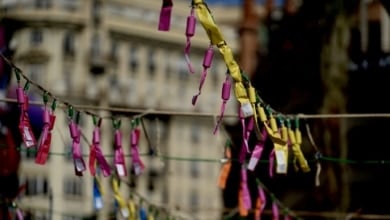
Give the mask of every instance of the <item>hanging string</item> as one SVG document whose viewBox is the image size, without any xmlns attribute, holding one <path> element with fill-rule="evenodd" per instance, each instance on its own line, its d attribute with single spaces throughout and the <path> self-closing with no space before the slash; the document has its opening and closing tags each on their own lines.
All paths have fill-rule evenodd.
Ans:
<svg viewBox="0 0 390 220">
<path fill-rule="evenodd" d="M 173 111 L 158 110 L 148 109 L 126 108 L 114 107 L 108 107 L 92 105 L 84 105 L 72 104 L 73 108 L 78 111 L 83 112 L 86 110 L 105 111 L 119 113 L 139 113 L 139 115 L 129 116 L 122 116 L 125 117 L 141 117 L 149 115 L 168 115 L 172 116 L 195 117 L 204 117 L 219 118 L 218 113 L 203 112 L 205 113 L 199 112 Z M 341 118 L 346 119 L 369 118 L 390 118 L 390 113 L 365 113 L 357 114 L 353 113 L 343 114 L 300 114 L 294 115 L 290 114 L 284 115 L 290 118 L 309 119 L 324 119 Z M 12 98 L 0 98 L 0 102 L 17 103 L 17 100 Z M 87 114 L 105 119 L 113 120 L 113 116 L 100 116 L 96 114 L 92 113 L 87 113 Z M 32 105 L 44 106 L 44 102 L 29 100 L 29 104 Z M 238 118 L 239 114 L 224 114 L 223 118 L 229 117 Z M 61 103 L 60 99 L 57 104 L 58 108 L 66 108 L 69 106 Z M 57 97 L 50 96 L 54 99 Z"/>
<path fill-rule="evenodd" d="M 361 165 L 386 165 L 390 164 L 390 160 L 363 160 L 345 159 L 341 158 L 333 157 L 322 156 L 320 160 L 323 162 L 326 162 L 338 164 Z M 167 155 L 156 155 L 156 157 L 165 160 L 173 161 L 194 162 L 217 163 L 225 163 L 229 161 L 235 162 L 239 162 L 239 159 L 235 158 L 230 159 L 224 158 L 219 159 L 217 158 L 206 158 L 186 157 Z M 68 157 L 72 154 L 68 152 L 49 152 L 49 156 L 59 156 Z M 35 149 L 16 148 L 21 152 L 35 153 L 38 151 Z M 112 154 L 104 154 L 104 157 L 112 158 L 116 155 Z M 257 162 L 259 163 L 269 163 L 269 160 L 262 159 Z M 140 153 L 140 156 L 150 156 L 149 152 L 144 153 Z M 315 163 L 318 161 L 315 159 L 307 161 L 310 163 Z M 129 154 L 123 155 L 127 158 L 129 158 L 133 155 Z M 90 154 L 83 154 L 82 156 L 87 158 Z M 289 163 L 293 163 L 292 159 Z"/>
<path fill-rule="evenodd" d="M 322 155 L 318 147 L 315 142 L 313 137 L 311 133 L 310 127 L 306 119 L 305 121 L 305 125 L 306 131 L 309 141 L 311 145 L 315 151 L 316 168 L 315 181 L 315 186 L 320 186 L 320 174 L 322 169 L 320 161 L 322 158 L 323 160 Z"/>
</svg>

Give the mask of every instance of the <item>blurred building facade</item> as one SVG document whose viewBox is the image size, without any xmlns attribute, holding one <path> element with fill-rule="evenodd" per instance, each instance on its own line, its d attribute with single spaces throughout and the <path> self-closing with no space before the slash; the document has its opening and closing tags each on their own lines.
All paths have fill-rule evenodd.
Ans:
<svg viewBox="0 0 390 220">
<path fill-rule="evenodd" d="M 221 101 L 220 95 L 222 83 L 225 77 L 226 67 L 217 51 L 204 88 L 196 106 L 191 106 L 191 99 L 197 90 L 204 52 L 208 46 L 207 36 L 199 24 L 196 28 L 196 35 L 192 39 L 191 57 L 197 74 L 189 74 L 184 58 L 186 16 L 190 13 L 189 1 L 175 1 L 170 32 L 157 32 L 157 26 L 161 2 L 134 0 L 33 0 L 29 1 L 13 0 L 1 0 L 0 20 L 12 28 L 13 36 L 9 46 L 14 50 L 14 61 L 32 81 L 36 82 L 57 96 L 74 104 L 82 104 L 95 106 L 194 112 L 212 112 L 218 114 Z M 24 210 L 30 210 L 37 220 L 51 219 L 56 220 L 82 219 L 95 213 L 93 201 L 93 179 L 88 171 L 80 178 L 75 176 L 71 156 L 66 155 L 70 150 L 71 142 L 67 126 L 66 110 L 57 109 L 56 114 L 57 118 L 52 141 L 51 152 L 60 153 L 51 155 L 46 165 L 42 166 L 34 164 L 34 154 L 23 151 L 20 173 L 21 183 L 27 183 L 27 187 L 21 199 L 20 204 Z M 122 183 L 121 190 L 124 197 L 128 196 L 129 190 L 135 190 L 157 204 L 165 204 L 191 213 L 196 219 L 218 219 L 220 212 L 201 212 L 202 207 L 219 210 L 222 206 L 220 191 L 216 185 L 219 168 L 219 164 L 165 160 L 155 157 L 143 157 L 146 167 L 145 173 L 135 180 L 129 178 L 130 188 Z M 213 135 L 214 119 L 207 117 L 187 117 L 171 115 L 161 116 L 144 117 L 150 144 L 155 146 L 160 154 L 185 157 L 208 158 L 222 158 L 225 138 L 222 134 Z M 230 46 L 236 51 L 236 36 L 234 26 L 239 17 L 239 8 L 213 7 L 214 16 Z M 104 208 L 98 212 L 98 219 L 107 219 L 113 208 L 114 199 L 108 177 L 102 182 L 105 189 L 104 200 Z M 104 153 L 112 155 L 113 129 L 110 121 L 104 120 L 102 126 L 102 146 Z M 122 119 L 123 145 L 125 152 L 129 153 L 130 120 Z M 88 140 L 92 138 L 93 123 L 90 116 L 82 115 L 81 122 L 82 129 Z M 143 131 L 140 152 L 147 152 L 149 144 Z M 86 142 L 82 141 L 83 153 L 88 154 L 89 148 Z M 234 112 L 233 100 L 228 106 L 227 112 Z M 40 92 L 31 88 L 31 92 L 39 96 Z M 131 160 L 127 158 L 128 169 Z"/>
</svg>

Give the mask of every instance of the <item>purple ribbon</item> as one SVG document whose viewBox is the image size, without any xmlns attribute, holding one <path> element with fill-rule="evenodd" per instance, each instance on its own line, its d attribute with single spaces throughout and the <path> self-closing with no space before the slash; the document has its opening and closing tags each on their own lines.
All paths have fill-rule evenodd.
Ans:
<svg viewBox="0 0 390 220">
<path fill-rule="evenodd" d="M 73 121 L 71 121 L 69 125 L 70 133 L 73 140 L 72 147 L 72 152 L 74 163 L 75 173 L 77 176 L 81 176 L 83 175 L 82 172 L 86 170 L 85 162 L 84 162 L 81 151 L 80 138 L 81 133 L 79 128 L 77 124 Z"/>
<path fill-rule="evenodd" d="M 265 209 L 266 205 L 266 198 L 264 190 L 261 186 L 258 186 L 259 197 L 261 201 L 261 205 L 260 209 L 262 213 L 264 209 Z"/>
<path fill-rule="evenodd" d="M 136 128 L 137 129 L 133 129 L 131 133 L 131 147 L 132 163 L 134 171 L 136 175 L 140 175 L 143 171 L 144 169 L 144 165 L 140 157 L 138 147 L 140 132 L 140 130 Z"/>
<path fill-rule="evenodd" d="M 24 220 L 23 212 L 18 208 L 16 210 L 16 215 L 18 220 Z"/>
<path fill-rule="evenodd" d="M 127 172 L 125 162 L 124 155 L 122 147 L 122 137 L 121 133 L 119 129 L 116 129 L 115 132 L 114 137 L 115 142 L 114 144 L 115 152 L 114 163 L 116 168 L 117 174 L 121 177 L 126 176 L 127 174 Z"/>
<path fill-rule="evenodd" d="M 51 131 L 54 125 L 55 117 L 54 115 L 50 113 L 46 105 L 43 112 L 43 119 L 44 125 L 41 133 L 42 133 L 40 141 L 38 145 L 38 150 L 35 161 L 36 164 L 42 164 L 42 165 L 46 163 L 50 149 L 51 139 Z"/>
<path fill-rule="evenodd" d="M 268 135 L 265 129 L 263 129 L 262 132 L 263 140 L 259 141 L 256 145 L 252 153 L 252 155 L 248 165 L 248 170 L 254 171 L 256 166 L 257 166 L 258 162 L 259 161 L 263 151 L 266 140 L 268 136 Z"/>
<path fill-rule="evenodd" d="M 161 9 L 160 14 L 158 29 L 160 31 L 169 31 L 170 27 L 172 10 L 173 6 L 172 0 L 163 0 Z"/>
<path fill-rule="evenodd" d="M 229 79 L 228 76 L 227 76 L 224 83 L 223 84 L 221 95 L 221 97 L 223 101 L 222 106 L 221 104 L 220 116 L 214 129 L 213 134 L 215 135 L 217 132 L 219 127 L 222 122 L 224 115 L 225 110 L 227 101 L 230 99 L 231 88 L 231 84 Z"/>
<path fill-rule="evenodd" d="M 272 179 L 273 176 L 274 164 L 275 157 L 275 153 L 274 149 L 273 149 L 270 154 L 269 159 L 269 175 Z"/>
<path fill-rule="evenodd" d="M 20 112 L 19 129 L 24 143 L 27 148 L 30 148 L 36 146 L 37 142 L 33 133 L 32 130 L 28 114 L 28 111 L 29 99 L 24 90 L 19 86 L 18 86 L 16 90 L 17 96 L 17 100 L 20 107 Z"/>
<path fill-rule="evenodd" d="M 92 147 L 90 151 L 89 163 L 91 175 L 95 177 L 96 172 L 95 171 L 95 159 L 97 160 L 98 164 L 102 171 L 103 175 L 103 176 L 107 177 L 107 176 L 111 175 L 111 169 L 109 164 L 105 158 L 102 152 L 100 145 L 100 128 L 96 125 L 93 132 L 92 143 Z"/>
<path fill-rule="evenodd" d="M 243 166 L 241 170 L 241 178 L 242 196 L 245 208 L 248 210 L 250 210 L 252 206 L 251 198 L 250 195 L 249 190 L 247 184 L 247 172 L 244 166 Z"/>
<path fill-rule="evenodd" d="M 278 220 L 279 218 L 279 208 L 276 202 L 274 201 L 272 204 L 272 210 L 273 220 Z"/>
<path fill-rule="evenodd" d="M 190 38 L 194 36 L 196 27 L 196 18 L 194 14 L 194 10 L 192 7 L 190 15 L 187 17 L 186 34 L 186 46 L 184 50 L 185 59 L 187 63 L 190 73 L 194 73 L 195 72 L 192 66 L 189 56 L 190 49 L 191 47 L 191 43 Z"/>
<path fill-rule="evenodd" d="M 192 99 L 192 105 L 195 105 L 198 97 L 200 96 L 202 88 L 206 79 L 207 75 L 207 69 L 211 67 L 212 61 L 214 54 L 213 48 L 211 44 L 208 49 L 209 50 L 206 50 L 203 61 L 203 69 L 200 81 L 198 90 L 198 94 L 194 95 Z"/>
<path fill-rule="evenodd" d="M 239 117 L 241 122 L 242 130 L 242 143 L 241 148 L 240 155 L 239 159 L 240 163 L 243 163 L 245 159 L 246 153 L 250 153 L 248 144 L 247 133 L 248 129 L 245 123 L 245 119 L 242 114 L 241 109 L 239 112 Z"/>
</svg>

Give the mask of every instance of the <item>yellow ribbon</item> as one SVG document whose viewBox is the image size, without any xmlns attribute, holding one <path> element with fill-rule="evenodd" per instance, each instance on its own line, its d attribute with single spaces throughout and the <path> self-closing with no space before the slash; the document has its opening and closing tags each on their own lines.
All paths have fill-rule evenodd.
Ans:
<svg viewBox="0 0 390 220">
<path fill-rule="evenodd" d="M 267 120 L 267 116 L 266 116 L 264 108 L 259 104 L 257 106 L 257 113 L 260 120 L 263 124 L 266 124 Z"/>
<path fill-rule="evenodd" d="M 103 197 L 104 193 L 104 191 L 102 185 L 100 181 L 100 177 L 99 179 L 96 175 L 94 178 L 96 182 L 98 189 L 102 197 Z"/>
<path fill-rule="evenodd" d="M 276 120 L 272 114 L 269 117 L 269 125 L 266 123 L 264 123 L 267 132 L 273 143 L 276 159 L 276 173 L 287 173 L 287 162 L 288 158 L 287 151 L 287 142 L 283 136 L 283 139 L 278 129 Z"/>
<path fill-rule="evenodd" d="M 253 111 L 253 115 L 255 128 L 255 133 L 258 140 L 261 140 L 262 138 L 261 131 L 258 124 L 258 114 L 256 108 L 256 93 L 255 89 L 251 84 L 248 89 L 249 100 L 250 100 L 252 107 Z"/>
<path fill-rule="evenodd" d="M 233 58 L 233 54 L 231 50 L 227 45 L 208 8 L 206 4 L 203 0 L 194 0 L 193 3 L 198 18 L 201 24 L 205 30 L 210 40 L 212 45 L 216 45 L 219 49 L 228 68 L 230 74 L 234 82 L 234 91 L 236 99 L 240 102 L 241 105 L 245 107 L 247 111 L 244 115 L 251 116 L 251 111 L 253 115 L 253 110 L 251 106 L 246 106 L 250 103 L 248 95 L 244 85 L 242 81 L 241 71 L 239 66 Z"/>
<path fill-rule="evenodd" d="M 280 134 L 278 131 L 277 125 L 276 123 L 276 119 L 271 115 L 269 118 L 269 123 L 265 122 L 264 123 L 265 128 L 275 147 L 275 144 L 281 145 L 285 145 L 287 142 L 282 139 Z"/>
<path fill-rule="evenodd" d="M 282 123 L 281 130 L 281 137 L 284 142 L 285 140 L 285 144 L 280 146 L 282 146 L 282 147 L 281 151 L 282 149 L 284 156 L 285 169 L 285 172 L 282 173 L 288 172 L 287 171 L 288 165 L 288 143 L 287 145 L 288 139 L 288 132 L 287 127 L 283 124 Z"/>
<path fill-rule="evenodd" d="M 119 189 L 119 183 L 117 178 L 115 176 L 112 180 L 112 187 L 114 194 L 114 196 L 120 208 L 121 215 L 125 218 L 128 218 L 129 216 L 129 209 L 126 203 L 125 198 L 124 200 L 120 194 Z"/>
<path fill-rule="evenodd" d="M 221 42 L 224 41 L 223 37 L 219 29 L 215 23 L 213 18 L 206 4 L 203 0 L 193 0 L 193 5 L 195 8 L 196 13 L 199 20 L 201 24 L 205 30 L 211 42 L 211 44 L 216 45 Z"/>
<path fill-rule="evenodd" d="M 136 212 L 136 207 L 134 201 L 131 199 L 128 200 L 128 205 L 129 213 L 128 220 L 136 220 L 137 215 Z"/>
<path fill-rule="evenodd" d="M 154 220 L 155 219 L 153 213 L 149 213 L 147 219 L 148 220 Z"/>
<path fill-rule="evenodd" d="M 223 37 L 221 32 L 217 26 L 208 7 L 204 0 L 193 0 L 193 6 L 199 21 L 205 30 L 212 45 L 216 45 L 222 55 L 231 76 L 234 82 L 234 93 L 236 98 L 240 104 L 245 117 L 254 116 L 256 124 L 256 132 L 259 138 L 261 133 L 257 123 L 257 115 L 259 115 L 260 119 L 263 123 L 268 133 L 274 144 L 275 150 L 280 148 L 284 152 L 286 152 L 287 147 L 288 132 L 282 130 L 284 134 L 282 138 L 278 131 L 275 119 L 273 118 L 270 119 L 270 125 L 268 125 L 264 110 L 261 106 L 256 108 L 255 104 L 256 100 L 254 88 L 250 85 L 247 91 L 242 81 L 242 77 L 240 67 L 234 59 L 232 51 L 227 45 Z M 300 144 L 296 143 L 293 147 L 294 155 L 297 157 L 302 169 L 307 170 L 309 166 L 305 166 L 305 162 L 306 162 L 300 149 Z M 296 139 L 301 138 L 299 129 L 295 134 Z M 287 153 L 285 153 L 286 158 L 282 160 L 288 160 Z"/>
<path fill-rule="evenodd" d="M 302 136 L 300 131 L 299 128 L 296 128 L 294 132 L 290 127 L 288 130 L 290 140 L 292 145 L 292 149 L 294 156 L 297 160 L 302 171 L 305 172 L 309 172 L 310 170 L 310 168 L 302 152 L 301 148 L 302 140 Z"/>
</svg>

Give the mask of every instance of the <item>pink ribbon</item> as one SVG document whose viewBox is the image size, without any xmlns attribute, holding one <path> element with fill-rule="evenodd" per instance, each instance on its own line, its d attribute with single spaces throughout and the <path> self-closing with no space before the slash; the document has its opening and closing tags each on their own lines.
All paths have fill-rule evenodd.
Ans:
<svg viewBox="0 0 390 220">
<path fill-rule="evenodd" d="M 55 121 L 56 117 L 53 112 L 50 112 L 46 105 L 43 112 L 43 120 L 44 124 L 40 141 L 38 145 L 38 150 L 37 155 L 35 161 L 36 164 L 40 164 L 42 165 L 46 163 L 49 154 L 51 143 L 51 132 L 54 126 Z"/>
<path fill-rule="evenodd" d="M 225 110 L 227 101 L 230 99 L 231 88 L 231 84 L 229 79 L 228 76 L 227 76 L 224 83 L 223 84 L 222 90 L 221 97 L 223 101 L 220 112 L 221 112 L 218 120 L 213 132 L 214 136 L 217 132 L 219 127 L 223 120 Z"/>
<path fill-rule="evenodd" d="M 23 212 L 18 208 L 16 210 L 16 215 L 18 220 L 24 220 Z"/>
<path fill-rule="evenodd" d="M 241 173 L 241 181 L 242 193 L 242 197 L 244 204 L 245 208 L 248 210 L 250 210 L 252 208 L 252 204 L 250 195 L 247 183 L 247 172 L 244 166 L 242 166 Z"/>
<path fill-rule="evenodd" d="M 263 188 L 260 186 L 258 186 L 259 197 L 261 201 L 261 205 L 260 209 L 262 213 L 263 212 L 265 208 L 267 200 L 266 199 L 265 193 Z"/>
<path fill-rule="evenodd" d="M 160 14 L 158 29 L 160 31 L 169 31 L 170 27 L 171 20 L 171 16 L 173 5 L 172 0 L 163 0 L 161 9 Z"/>
<path fill-rule="evenodd" d="M 115 153 L 114 162 L 118 176 L 123 177 L 123 176 L 127 176 L 127 172 L 126 168 L 124 155 L 122 147 L 122 135 L 119 129 L 117 129 L 115 130 L 114 139 L 114 145 Z"/>
<path fill-rule="evenodd" d="M 257 166 L 258 162 L 259 161 L 262 154 L 267 137 L 268 134 L 267 133 L 265 129 L 264 128 L 262 132 L 263 140 L 259 141 L 258 142 L 255 147 L 252 153 L 251 158 L 248 165 L 248 170 L 254 171 L 256 166 Z"/>
<path fill-rule="evenodd" d="M 107 176 L 111 175 L 111 169 L 109 164 L 105 158 L 102 152 L 100 144 L 100 138 L 101 132 L 99 126 L 95 126 L 92 137 L 92 145 L 90 150 L 89 161 L 89 166 L 91 175 L 94 176 L 96 175 L 95 163 L 95 159 L 97 162 L 102 171 L 103 175 L 103 176 L 107 177 Z"/>
<path fill-rule="evenodd" d="M 20 112 L 19 129 L 24 143 L 27 148 L 29 148 L 33 147 L 37 145 L 37 141 L 36 140 L 33 132 L 31 126 L 28 113 L 29 98 L 28 97 L 24 90 L 19 86 L 18 86 L 16 90 L 17 98 L 18 103 L 20 107 Z"/>
<path fill-rule="evenodd" d="M 136 175 L 140 175 L 143 171 L 145 167 L 144 166 L 143 162 L 141 160 L 139 153 L 138 146 L 140 134 L 140 130 L 137 128 L 136 128 L 132 130 L 131 135 L 131 147 L 132 163 L 134 171 Z"/>
<path fill-rule="evenodd" d="M 86 168 L 84 160 L 82 156 L 80 142 L 80 134 L 81 136 L 80 130 L 77 124 L 73 121 L 72 120 L 69 124 L 69 128 L 71 136 L 72 140 L 73 138 L 72 149 L 73 160 L 74 162 L 75 173 L 77 176 L 81 176 L 83 175 L 82 172 L 86 170 Z"/>
<path fill-rule="evenodd" d="M 273 202 L 272 206 L 272 210 L 273 220 L 278 220 L 279 218 L 279 208 L 276 202 Z"/>
<path fill-rule="evenodd" d="M 202 88 L 206 79 L 207 75 L 207 69 L 211 67 L 212 61 L 214 54 L 213 48 L 211 44 L 208 49 L 209 50 L 206 50 L 203 61 L 203 69 L 200 81 L 198 90 L 198 94 L 194 95 L 192 99 L 192 105 L 195 105 L 198 97 L 200 96 Z"/>
<path fill-rule="evenodd" d="M 274 167 L 275 153 L 274 149 L 273 149 L 270 154 L 269 157 L 269 175 L 272 179 L 273 175 Z"/>
<path fill-rule="evenodd" d="M 246 119 L 242 120 L 244 128 L 243 130 L 244 130 L 243 137 L 245 148 L 246 146 L 247 153 L 250 153 L 249 146 L 249 142 L 250 134 L 252 133 L 254 126 L 254 121 L 253 117 L 250 117 L 248 122 L 245 126 L 245 120 Z"/>
<path fill-rule="evenodd" d="M 194 36 L 196 27 L 196 18 L 194 14 L 194 10 L 192 7 L 190 15 L 187 17 L 186 34 L 186 46 L 184 51 L 185 59 L 187 63 L 190 73 L 194 73 L 195 72 L 192 66 L 189 56 L 190 49 L 191 47 L 191 43 L 190 38 Z"/>
<path fill-rule="evenodd" d="M 240 163 L 243 163 L 245 159 L 246 155 L 246 153 L 250 153 L 249 148 L 247 136 L 250 136 L 246 134 L 248 133 L 247 132 L 251 133 L 250 132 L 246 124 L 245 123 L 245 119 L 243 116 L 241 111 L 239 111 L 239 117 L 241 122 L 242 130 L 242 143 L 241 148 L 240 155 L 239 159 Z M 252 128 L 253 130 L 253 127 Z"/>
</svg>

